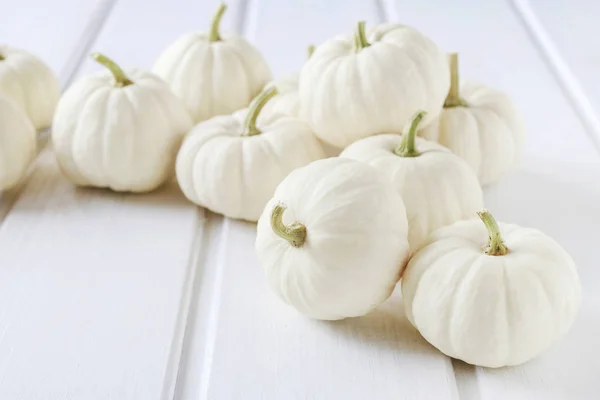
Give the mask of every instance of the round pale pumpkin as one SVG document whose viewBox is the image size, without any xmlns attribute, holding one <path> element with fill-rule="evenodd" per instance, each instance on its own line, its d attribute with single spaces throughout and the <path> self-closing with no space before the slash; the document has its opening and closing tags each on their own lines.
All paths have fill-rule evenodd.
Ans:
<svg viewBox="0 0 600 400">
<path fill-rule="evenodd" d="M 199 124 L 192 129 L 185 139 L 177 158 L 177 179 L 184 193 L 189 200 L 212 211 L 232 218 L 253 221 L 257 221 L 267 202 L 274 192 L 278 184 L 293 170 L 325 156 L 321 147 L 309 126 L 304 122 L 294 118 L 279 114 L 272 114 L 270 119 L 256 122 L 264 106 L 278 92 L 272 87 L 260 94 L 251 104 L 250 108 L 239 111 L 230 116 L 219 116 Z"/>
<path fill-rule="evenodd" d="M 0 94 L 9 98 L 17 104 L 22 107 L 34 125 L 36 129 L 41 130 L 49 127 L 52 121 L 53 115 L 60 96 L 60 85 L 54 72 L 39 58 L 23 50 L 12 47 L 0 45 Z"/>
<path fill-rule="evenodd" d="M 293 171 L 277 188 L 273 197 L 266 206 L 258 224 L 256 244 L 258 259 L 264 270 L 269 284 L 278 297 L 307 316 L 318 319 L 333 320 L 364 315 L 388 298 L 395 287 L 408 254 L 407 222 L 402 200 L 389 183 L 374 167 L 345 158 L 327 158 Z"/>
<path fill-rule="evenodd" d="M 427 341 L 449 356 L 473 364 L 493 368 L 521 364 L 537 356 L 568 331 L 574 320 L 581 303 L 581 287 L 575 264 L 567 252 L 553 240 L 538 230 L 507 224 L 497 224 L 488 211 L 479 212 L 481 220 L 462 221 L 434 232 L 425 246 L 410 261 L 403 275 L 402 288 L 406 316 Z"/>
<path fill-rule="evenodd" d="M 440 111 L 449 88 L 448 64 L 444 53 L 427 37 L 410 27 L 391 23 L 381 24 L 365 32 L 364 22 L 360 22 L 354 35 L 337 37 L 320 45 L 301 71 L 299 85 L 300 111 L 302 118 L 307 120 L 321 139 L 338 148 L 343 148 L 361 138 L 384 132 L 400 132 L 413 115 L 421 109 L 428 113 L 424 125 L 435 119 Z"/>
<path fill-rule="evenodd" d="M 235 34 L 221 33 L 219 25 L 227 6 L 221 4 L 213 19 L 208 33 L 200 32 L 189 33 L 178 39 L 161 54 L 154 65 L 153 71 L 166 81 L 176 95 L 182 99 L 196 123 L 206 120 L 218 115 L 225 115 L 246 107 L 250 102 L 273 77 L 265 60 L 258 50 L 244 38 Z"/>
<path fill-rule="evenodd" d="M 10 189 L 19 183 L 25 175 L 36 154 L 36 132 L 35 128 L 21 107 L 7 97 L 0 94 L 0 190 Z"/>
<path fill-rule="evenodd" d="M 75 83 L 60 100 L 53 123 L 52 140 L 59 165 L 67 178 L 77 185 L 98 187 L 127 192 L 148 192 L 158 187 L 174 174 L 174 163 L 178 149 L 184 135 L 192 126 L 191 118 L 183 105 L 172 93 L 164 82 L 152 73 L 133 69 L 126 75 L 114 62 L 97 52 L 92 57 L 109 69 L 100 73 L 86 77 Z"/>
<path fill-rule="evenodd" d="M 431 140 L 436 140 L 462 158 L 474 169 L 482 185 L 486 185 L 497 181 L 502 177 L 516 168 L 520 159 L 524 142 L 524 128 L 514 105 L 510 98 L 505 94 L 477 83 L 466 81 L 461 84 L 459 80 L 457 54 L 450 54 L 452 85 L 439 118 L 421 131 L 419 135 Z"/>
<path fill-rule="evenodd" d="M 425 113 L 420 111 L 413 119 L 405 135 L 391 134 L 382 134 L 362 139 L 352 144 L 343 151 L 340 156 L 351 158 L 374 166 L 384 175 L 389 178 L 389 183 L 401 196 L 405 205 L 409 224 L 409 233 L 408 238 L 411 251 L 417 250 L 432 231 L 460 220 L 474 217 L 476 212 L 483 207 L 483 195 L 477 177 L 466 162 L 439 144 L 416 137 L 417 128 Z"/>
</svg>

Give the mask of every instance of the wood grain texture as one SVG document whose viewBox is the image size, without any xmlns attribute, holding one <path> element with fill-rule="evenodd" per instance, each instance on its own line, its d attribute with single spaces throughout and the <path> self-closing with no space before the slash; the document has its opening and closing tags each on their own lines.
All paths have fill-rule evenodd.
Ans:
<svg viewBox="0 0 600 400">
<path fill-rule="evenodd" d="M 458 399 L 450 360 L 436 351 L 420 337 L 404 317 L 399 293 L 368 316 L 337 322 L 313 321 L 299 314 L 276 298 L 269 289 L 254 252 L 256 225 L 225 219 L 212 235 L 215 239 L 205 269 L 211 271 L 211 279 L 203 284 L 200 293 L 210 284 L 210 294 L 199 301 L 194 320 L 194 336 L 191 347 L 196 359 L 189 367 L 197 378 L 187 380 L 187 387 L 194 390 L 184 390 L 180 399 L 362 399 L 369 398 L 432 399 Z M 265 54 L 276 75 L 297 71 L 305 60 L 307 44 L 320 42 L 337 34 L 352 31 L 356 22 L 362 18 L 374 24 L 380 20 L 380 11 L 375 2 L 317 1 L 284 2 L 264 0 L 249 2 L 246 33 Z"/>
<path fill-rule="evenodd" d="M 446 49 L 460 51 L 463 78 L 474 78 L 506 91 L 515 101 L 522 112 L 528 128 L 527 150 L 521 170 L 485 189 L 486 206 L 501 220 L 538 228 L 554 238 L 571 253 L 579 268 L 584 290 L 584 301 L 581 313 L 572 330 L 564 339 L 537 359 L 520 367 L 495 370 L 471 367 L 459 362 L 454 363 L 462 400 L 520 399 L 592 399 L 600 388 L 600 383 L 593 377 L 599 366 L 596 349 L 600 347 L 598 300 L 594 286 L 600 277 L 597 271 L 595 257 L 588 251 L 595 246 L 594 226 L 600 225 L 600 212 L 597 207 L 600 193 L 596 188 L 600 172 L 600 161 L 592 141 L 562 92 L 546 61 L 538 51 L 509 3 L 503 1 L 475 2 L 466 0 L 454 2 L 453 7 L 441 8 L 435 0 L 408 3 L 403 0 L 387 3 L 395 17 L 401 16 L 403 21 L 424 31 Z M 478 18 L 465 18 L 465 9 Z M 458 22 L 461 29 L 454 29 Z"/>
</svg>

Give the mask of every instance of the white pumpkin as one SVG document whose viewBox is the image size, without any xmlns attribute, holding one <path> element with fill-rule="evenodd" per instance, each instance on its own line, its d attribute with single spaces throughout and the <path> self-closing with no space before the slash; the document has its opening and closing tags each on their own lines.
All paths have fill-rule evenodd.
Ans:
<svg viewBox="0 0 600 400">
<path fill-rule="evenodd" d="M 451 77 L 451 87 L 439 118 L 421 131 L 419 135 L 431 140 L 436 140 L 467 161 L 477 174 L 482 185 L 493 183 L 517 167 L 521 155 L 524 142 L 524 128 L 514 105 L 507 95 L 479 84 L 466 81 L 460 84 L 458 74 L 458 61 L 456 53 L 450 55 Z"/>
<path fill-rule="evenodd" d="M 39 58 L 23 50 L 12 47 L 0 45 L 0 94 L 8 97 L 23 108 L 37 130 L 45 129 L 50 126 L 56 106 L 60 96 L 60 85 L 53 71 Z"/>
<path fill-rule="evenodd" d="M 176 95 L 180 97 L 188 108 L 195 122 L 200 122 L 218 115 L 225 115 L 248 106 L 250 102 L 273 77 L 266 62 L 258 50 L 241 36 L 233 34 L 220 34 L 219 29 L 220 20 L 227 7 L 222 4 L 215 15 L 208 33 L 197 32 L 184 35 L 164 51 L 157 60 L 153 70 L 169 84 Z"/>
<path fill-rule="evenodd" d="M 343 151 L 340 156 L 355 159 L 373 166 L 390 179 L 390 184 L 401 196 L 405 204 L 409 227 L 408 239 L 411 251 L 417 250 L 432 231 L 460 220 L 474 217 L 476 212 L 483 207 L 483 194 L 477 178 L 467 163 L 439 144 L 416 137 L 417 128 L 425 113 L 420 111 L 413 119 L 407 132 L 402 136 L 395 134 L 382 134 L 362 139 L 352 144 Z"/>
<path fill-rule="evenodd" d="M 310 164 L 291 173 L 278 187 L 273 197 L 268 203 L 258 223 L 256 243 L 257 256 L 265 272 L 270 287 L 284 301 L 309 317 L 326 320 L 336 320 L 366 314 L 389 297 L 397 282 L 408 255 L 407 222 L 402 200 L 379 171 L 365 164 L 343 158 L 328 158 Z"/>
<path fill-rule="evenodd" d="M 299 73 L 293 73 L 271 81 L 265 86 L 265 90 L 272 86 L 275 86 L 277 90 L 277 94 L 266 104 L 260 116 L 259 121 L 263 118 L 270 118 L 270 114 L 281 114 L 295 117 L 299 117 L 299 108 L 300 108 L 298 92 L 299 80 Z M 315 49 L 315 45 L 308 46 L 308 60 L 311 57 Z"/>
<path fill-rule="evenodd" d="M 60 167 L 67 178 L 77 185 L 109 188 L 116 191 L 135 192 L 145 192 L 153 190 L 173 176 L 175 158 L 184 134 L 192 127 L 192 121 L 184 106 L 172 93 L 164 82 L 152 73 L 133 69 L 126 75 L 113 61 L 97 53 L 91 56 L 109 70 L 82 79 L 73 85 L 60 100 L 53 123 L 52 138 L 54 148 Z"/>
<path fill-rule="evenodd" d="M 357 140 L 374 134 L 386 132 L 399 132 L 415 113 L 420 110 L 426 111 L 428 116 L 424 124 L 435 118 L 440 111 L 449 87 L 448 64 L 444 53 L 429 39 L 410 27 L 389 23 L 379 25 L 365 33 L 364 22 L 359 22 L 355 36 L 337 37 L 319 46 L 303 68 L 300 75 L 299 89 L 301 117 L 308 121 L 321 139 L 339 148 L 343 148 Z"/>
<path fill-rule="evenodd" d="M 35 128 L 21 107 L 7 97 L 0 95 L 0 190 L 10 189 L 20 182 L 25 175 L 36 154 L 36 132 Z"/>
<path fill-rule="evenodd" d="M 305 123 L 295 118 L 275 114 L 270 120 L 257 123 L 257 118 L 265 104 L 276 94 L 276 88 L 271 88 L 258 95 L 248 110 L 241 110 L 230 116 L 219 116 L 199 124 L 188 134 L 179 152 L 177 160 L 177 179 L 185 195 L 194 203 L 231 218 L 253 221 L 257 221 L 267 202 L 280 182 L 293 170 L 325 156 L 321 147 L 309 126 Z"/>
<path fill-rule="evenodd" d="M 577 271 L 572 259 L 556 242 L 538 230 L 506 224 L 497 224 L 489 212 L 484 211 L 479 214 L 483 222 L 476 220 L 462 221 L 436 231 L 425 246 L 409 262 L 402 279 L 402 290 L 406 315 L 427 341 L 449 356 L 473 364 L 491 368 L 521 364 L 535 357 L 568 331 L 575 318 L 581 302 L 581 289 Z"/>
</svg>

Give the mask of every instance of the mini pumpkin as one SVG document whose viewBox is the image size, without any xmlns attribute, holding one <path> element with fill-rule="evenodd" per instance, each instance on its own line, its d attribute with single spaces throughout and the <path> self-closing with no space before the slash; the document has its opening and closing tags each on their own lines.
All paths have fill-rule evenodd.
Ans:
<svg viewBox="0 0 600 400">
<path fill-rule="evenodd" d="M 575 264 L 567 252 L 553 240 L 538 230 L 507 224 L 498 224 L 487 210 L 479 213 L 481 220 L 461 221 L 433 233 L 428 242 L 409 262 L 402 279 L 402 290 L 406 316 L 427 340 L 445 354 L 472 364 L 493 368 L 521 364 L 535 357 L 568 331 L 575 318 L 581 302 L 581 287 Z"/>
<path fill-rule="evenodd" d="M 436 140 L 462 158 L 474 169 L 482 185 L 486 185 L 495 182 L 518 166 L 524 141 L 524 128 L 512 100 L 505 94 L 477 83 L 466 81 L 460 84 L 458 72 L 458 55 L 454 53 L 449 56 L 451 73 L 451 87 L 439 118 L 418 134 L 430 140 Z"/>
<path fill-rule="evenodd" d="M 306 123 L 295 118 L 273 114 L 271 119 L 257 123 L 257 119 L 266 103 L 277 93 L 276 88 L 272 87 L 258 95 L 247 110 L 241 110 L 230 116 L 219 116 L 199 124 L 188 134 L 179 152 L 177 160 L 177 179 L 186 197 L 195 203 L 217 213 L 233 218 L 251 221 L 257 221 L 267 202 L 280 182 L 293 170 L 325 156 L 321 147 L 311 129 Z"/>
<path fill-rule="evenodd" d="M 277 94 L 266 104 L 264 109 L 261 113 L 261 118 L 269 118 L 269 114 L 282 114 L 294 117 L 299 117 L 299 98 L 298 93 L 299 73 L 293 73 L 277 79 L 269 83 L 265 88 L 266 89 L 271 86 L 275 86 L 277 90 Z M 312 45 L 308 47 L 308 60 L 314 52 L 315 46 Z"/>
<path fill-rule="evenodd" d="M 36 154 L 36 132 L 35 128 L 28 117 L 20 106 L 7 97 L 0 95 L 0 190 L 10 189 L 19 183 L 25 175 Z"/>
<path fill-rule="evenodd" d="M 367 163 L 375 167 L 384 175 L 389 178 L 389 183 L 402 197 L 407 213 L 409 228 L 408 240 L 412 251 L 417 250 L 432 231 L 460 220 L 472 217 L 483 207 L 483 195 L 477 177 L 466 162 L 439 144 L 415 137 L 419 124 L 425 116 L 425 112 L 420 112 L 412 119 L 409 129 L 403 136 L 396 134 L 382 134 L 362 139 L 352 144 L 343 151 L 340 156 L 351 158 Z"/>
<path fill-rule="evenodd" d="M 60 100 L 53 123 L 52 140 L 59 164 L 65 176 L 77 185 L 109 188 L 116 191 L 135 192 L 145 192 L 153 190 L 173 176 L 175 158 L 183 136 L 192 126 L 191 118 L 183 105 L 172 93 L 164 82 L 152 73 L 132 69 L 127 75 L 114 62 L 103 55 L 96 53 L 91 56 L 108 69 L 98 74 L 83 78 L 72 86 Z"/>
<path fill-rule="evenodd" d="M 229 114 L 237 110 L 247 107 L 250 102 L 273 77 L 265 60 L 258 50 L 243 37 L 233 34 L 222 34 L 219 29 L 221 19 L 227 7 L 222 3 L 213 18 L 209 33 L 195 32 L 182 36 L 163 52 L 156 61 L 153 70 L 169 84 L 175 94 L 180 97 L 188 108 L 195 122 L 201 122 L 214 116 Z"/>
<path fill-rule="evenodd" d="M 23 108 L 37 130 L 41 130 L 49 127 L 52 121 L 53 115 L 60 96 L 60 85 L 54 73 L 41 59 L 23 50 L 7 46 L 0 46 L 0 94 L 6 96 Z"/>
<path fill-rule="evenodd" d="M 366 32 L 364 22 L 359 22 L 354 36 L 338 37 L 321 44 L 301 70 L 299 86 L 300 110 L 302 118 L 307 120 L 321 139 L 338 148 L 343 148 L 357 140 L 374 134 L 386 132 L 399 132 L 417 111 L 423 110 L 429 113 L 424 125 L 435 118 L 440 111 L 449 87 L 448 64 L 444 53 L 428 38 L 411 27 L 390 23 L 381 24 Z"/>
<path fill-rule="evenodd" d="M 278 186 L 272 199 L 268 202 L 258 223 L 256 243 L 257 256 L 265 272 L 270 288 L 285 302 L 311 318 L 333 320 L 364 315 L 388 298 L 395 287 L 408 254 L 407 222 L 402 200 L 383 176 L 374 167 L 349 159 L 336 157 L 317 161 L 294 171 Z"/>
</svg>

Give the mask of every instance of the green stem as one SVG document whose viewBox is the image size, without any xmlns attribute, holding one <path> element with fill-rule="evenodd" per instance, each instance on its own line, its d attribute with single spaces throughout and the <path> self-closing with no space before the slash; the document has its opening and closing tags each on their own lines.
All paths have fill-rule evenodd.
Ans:
<svg viewBox="0 0 600 400">
<path fill-rule="evenodd" d="M 227 8 L 226 4 L 222 3 L 217 10 L 217 11 L 213 17 L 210 28 L 209 35 L 209 41 L 212 42 L 221 41 L 222 39 L 219 32 L 220 24 L 221 19 Z"/>
<path fill-rule="evenodd" d="M 458 53 L 450 53 L 448 56 L 449 65 L 450 69 L 450 89 L 445 101 L 444 106 L 445 108 L 460 107 L 464 107 L 468 105 L 464 100 L 460 98 L 460 85 L 458 63 Z"/>
<path fill-rule="evenodd" d="M 271 86 L 260 93 L 253 99 L 249 107 L 244 123 L 243 136 L 252 136 L 260 134 L 262 132 L 257 128 L 256 124 L 258 116 L 263 108 L 269 100 L 277 94 L 277 89 L 275 86 Z"/>
<path fill-rule="evenodd" d="M 486 227 L 489 234 L 488 243 L 484 250 L 487 255 L 494 256 L 502 256 L 507 254 L 509 250 L 504 243 L 502 238 L 500 232 L 498 225 L 495 219 L 492 215 L 488 210 L 482 210 L 477 213 L 480 218 Z"/>
<path fill-rule="evenodd" d="M 298 222 L 295 222 L 288 226 L 283 223 L 283 214 L 287 208 L 286 204 L 279 203 L 272 209 L 270 221 L 271 226 L 275 234 L 286 240 L 294 247 L 302 247 L 306 239 L 306 227 L 302 224 Z"/>
<path fill-rule="evenodd" d="M 124 87 L 135 83 L 129 79 L 122 70 L 115 62 L 104 55 L 100 53 L 94 53 L 90 56 L 96 61 L 107 68 L 113 75 L 115 79 L 115 87 Z"/>
<path fill-rule="evenodd" d="M 418 127 L 422 120 L 427 115 L 427 111 L 418 111 L 412 119 L 408 132 L 404 133 L 402 140 L 399 146 L 395 149 L 394 153 L 399 156 L 404 157 L 416 157 L 420 155 L 420 152 L 416 148 L 416 139 Z"/>
<path fill-rule="evenodd" d="M 309 45 L 307 49 L 308 58 L 309 60 L 312 56 L 315 50 L 315 45 Z"/>
<path fill-rule="evenodd" d="M 361 21 L 357 23 L 357 28 L 355 34 L 355 38 L 354 36 L 356 50 L 358 51 L 370 46 L 371 44 L 367 41 L 365 29 L 365 21 Z"/>
</svg>

